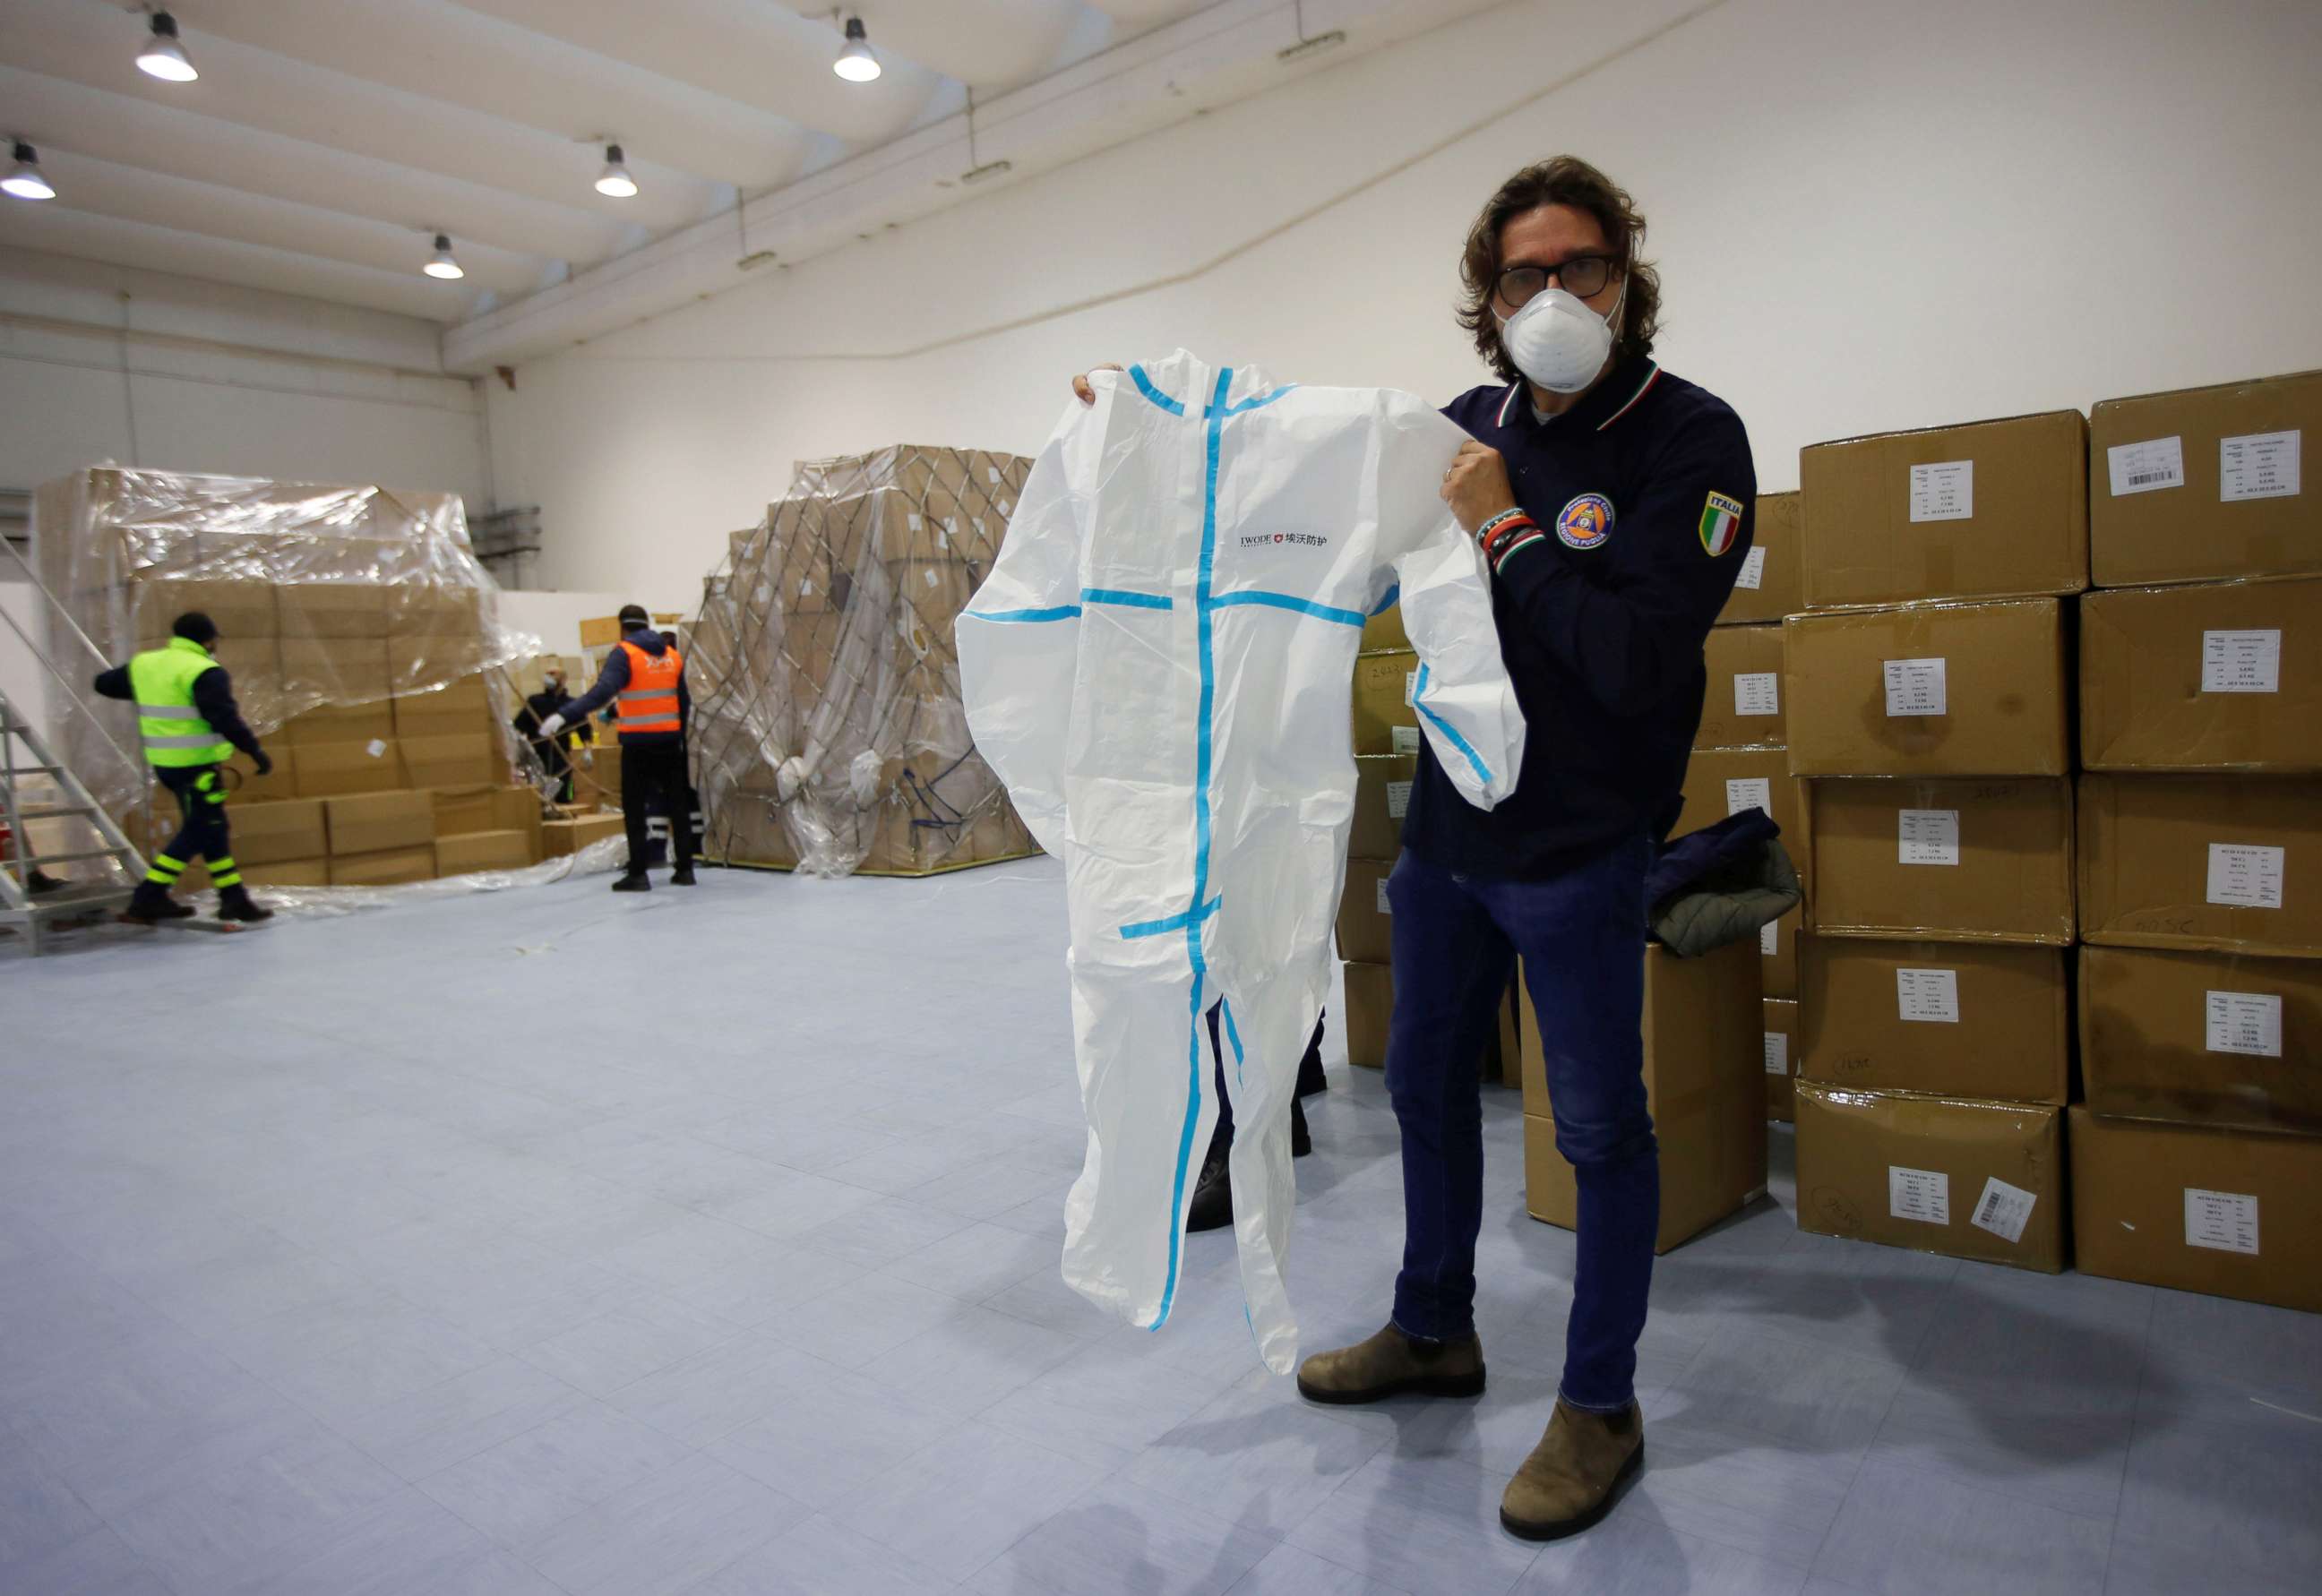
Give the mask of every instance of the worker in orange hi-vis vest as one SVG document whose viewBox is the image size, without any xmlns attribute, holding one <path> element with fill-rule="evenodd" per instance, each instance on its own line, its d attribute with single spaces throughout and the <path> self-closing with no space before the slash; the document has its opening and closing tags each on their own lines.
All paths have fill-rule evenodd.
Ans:
<svg viewBox="0 0 2322 1596">
<path fill-rule="evenodd" d="M 627 871 L 613 884 L 616 891 L 645 891 L 651 888 L 646 871 L 648 813 L 657 798 L 663 813 L 678 818 L 672 827 L 672 886 L 693 886 L 693 833 L 682 821 L 689 812 L 690 786 L 685 736 L 691 712 L 681 653 L 653 628 L 647 610 L 632 604 L 619 611 L 623 639 L 608 655 L 594 687 L 541 722 L 540 735 L 553 741 L 567 725 L 579 724 L 608 703 L 617 703 L 624 818 L 629 853 Z"/>
</svg>

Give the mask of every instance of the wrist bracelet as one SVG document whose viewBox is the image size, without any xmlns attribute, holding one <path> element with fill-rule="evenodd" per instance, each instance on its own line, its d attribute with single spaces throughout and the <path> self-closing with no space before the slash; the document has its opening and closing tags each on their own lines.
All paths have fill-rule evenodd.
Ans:
<svg viewBox="0 0 2322 1596">
<path fill-rule="evenodd" d="M 1487 543 L 1495 530 L 1509 521 L 1520 518 L 1528 518 L 1527 513 L 1520 507 L 1515 507 L 1499 513 L 1487 519 L 1477 530 L 1476 535 L 1479 543 Z"/>
<path fill-rule="evenodd" d="M 1527 515 L 1498 528 L 1493 539 L 1484 548 L 1487 562 L 1495 574 L 1498 573 L 1511 556 L 1522 549 L 1545 541 L 1545 535 L 1535 523 Z"/>
</svg>

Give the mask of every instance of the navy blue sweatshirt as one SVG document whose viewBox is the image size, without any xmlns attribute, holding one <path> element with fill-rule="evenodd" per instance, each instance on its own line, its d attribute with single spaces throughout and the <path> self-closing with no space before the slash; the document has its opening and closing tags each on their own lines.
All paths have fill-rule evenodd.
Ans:
<svg viewBox="0 0 2322 1596">
<path fill-rule="evenodd" d="M 192 685 L 194 705 L 212 729 L 243 753 L 255 757 L 261 751 L 260 743 L 240 714 L 231 689 L 230 674 L 220 665 L 200 672 Z M 96 674 L 92 684 L 100 696 L 124 701 L 135 701 L 128 667 L 124 664 Z"/>
<path fill-rule="evenodd" d="M 1493 579 L 1495 616 L 1504 661 L 1527 722 L 1526 752 L 1515 791 L 1494 811 L 1482 811 L 1460 797 L 1423 742 L 1403 841 L 1417 855 L 1445 869 L 1497 878 L 1538 880 L 1559 873 L 1641 831 L 1662 839 L 1674 824 L 1706 684 L 1702 646 L 1732 586 L 1753 534 L 1755 477 L 1749 441 L 1738 415 L 1716 397 L 1641 360 L 1623 360 L 1568 413 L 1541 422 L 1522 384 L 1475 388 L 1445 407 L 1444 415 L 1505 457 L 1515 498 L 1547 534 L 1507 554 Z"/>
<path fill-rule="evenodd" d="M 626 650 L 617 646 L 608 652 L 597 680 L 588 692 L 562 706 L 559 711 L 569 725 L 578 725 L 617 698 L 631 682 Z M 622 640 L 658 657 L 669 649 L 658 631 L 649 626 L 630 628 Z M 684 732 L 623 734 L 621 741 L 646 747 L 681 742 Z M 690 727 L 690 690 L 684 675 L 681 672 L 677 690 L 681 725 Z"/>
</svg>

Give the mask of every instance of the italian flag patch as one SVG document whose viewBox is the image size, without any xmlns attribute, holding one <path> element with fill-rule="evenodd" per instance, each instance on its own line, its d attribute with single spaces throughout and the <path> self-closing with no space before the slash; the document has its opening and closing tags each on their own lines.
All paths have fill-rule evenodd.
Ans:
<svg viewBox="0 0 2322 1596">
<path fill-rule="evenodd" d="M 1742 506 L 1737 499 L 1712 491 L 1707 496 L 1699 525 L 1700 539 L 1706 552 L 1713 557 L 1723 555 L 1732 547 L 1737 535 Z"/>
</svg>

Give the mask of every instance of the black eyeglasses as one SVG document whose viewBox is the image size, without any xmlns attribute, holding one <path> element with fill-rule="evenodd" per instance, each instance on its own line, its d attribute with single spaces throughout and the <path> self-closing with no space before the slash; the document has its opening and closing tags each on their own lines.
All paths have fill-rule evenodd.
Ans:
<svg viewBox="0 0 2322 1596">
<path fill-rule="evenodd" d="M 1495 282 L 1495 295 L 1504 304 L 1513 308 L 1520 307 L 1554 282 L 1579 298 L 1587 298 L 1602 291 L 1609 280 L 1614 262 L 1610 257 L 1586 255 L 1572 258 L 1554 267 L 1522 265 L 1508 267 L 1500 271 Z"/>
</svg>

